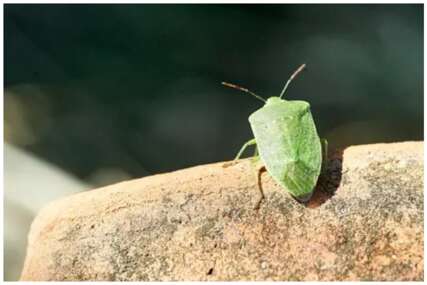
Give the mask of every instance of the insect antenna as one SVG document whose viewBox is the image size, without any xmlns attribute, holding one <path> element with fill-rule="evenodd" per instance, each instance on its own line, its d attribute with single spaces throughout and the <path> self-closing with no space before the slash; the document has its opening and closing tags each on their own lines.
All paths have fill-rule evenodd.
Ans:
<svg viewBox="0 0 427 285">
<path fill-rule="evenodd" d="M 288 86 L 293 79 L 302 71 L 303 71 L 306 66 L 306 64 L 302 64 L 291 76 L 284 87 L 279 97 L 280 99 L 283 96 L 288 87 Z"/>
<path fill-rule="evenodd" d="M 221 84 L 228 87 L 232 88 L 248 93 L 252 95 L 258 99 L 264 102 L 266 102 L 266 100 L 260 96 L 254 93 L 247 89 L 234 84 L 229 83 L 225 82 L 222 82 Z"/>
</svg>

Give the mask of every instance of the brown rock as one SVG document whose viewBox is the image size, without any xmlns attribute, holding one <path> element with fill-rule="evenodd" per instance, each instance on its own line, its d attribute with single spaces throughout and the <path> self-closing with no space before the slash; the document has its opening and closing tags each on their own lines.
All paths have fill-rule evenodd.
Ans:
<svg viewBox="0 0 427 285">
<path fill-rule="evenodd" d="M 298 203 L 274 182 L 265 171 L 259 175 L 260 185 L 250 159 L 234 163 L 216 163 L 125 182 L 64 198 L 48 205 L 41 211 L 31 227 L 27 255 L 21 280 L 423 280 L 423 142 L 406 142 L 404 143 L 364 145 L 351 147 L 331 158 L 327 172 L 320 179 L 314 197 L 307 205 Z M 257 208 L 260 196 L 259 185 L 264 190 L 265 198 Z"/>
</svg>

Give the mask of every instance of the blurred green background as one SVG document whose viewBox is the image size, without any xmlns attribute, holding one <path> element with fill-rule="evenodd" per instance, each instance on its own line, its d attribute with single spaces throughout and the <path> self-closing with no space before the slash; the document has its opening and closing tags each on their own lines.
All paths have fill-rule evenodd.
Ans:
<svg viewBox="0 0 427 285">
<path fill-rule="evenodd" d="M 287 98 L 305 100 L 311 103 L 313 115 L 320 135 L 328 139 L 332 148 L 358 144 L 423 139 L 423 5 L 121 5 L 41 5 L 7 4 L 4 11 L 5 61 L 5 140 L 59 167 L 83 181 L 95 186 L 103 185 L 124 179 L 169 171 L 196 165 L 232 159 L 244 141 L 252 137 L 247 117 L 263 104 L 252 97 L 220 85 L 221 80 L 242 85 L 265 97 L 278 95 L 290 74 L 303 62 L 309 68 L 292 83 L 287 93 Z"/>
</svg>

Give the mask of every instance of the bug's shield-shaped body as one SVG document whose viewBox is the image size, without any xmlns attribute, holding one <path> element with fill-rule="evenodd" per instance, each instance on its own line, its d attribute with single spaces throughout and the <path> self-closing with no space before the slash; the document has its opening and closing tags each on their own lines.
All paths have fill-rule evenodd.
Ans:
<svg viewBox="0 0 427 285">
<path fill-rule="evenodd" d="M 282 186 L 286 188 L 293 196 L 301 200 L 306 200 L 310 198 L 318 179 L 320 173 L 322 161 L 322 154 L 321 145 L 310 110 L 310 106 L 307 102 L 301 101 L 289 101 L 280 99 L 277 97 L 270 97 L 264 107 L 251 114 L 249 120 L 257 145 L 261 159 L 270 175 Z"/>
</svg>

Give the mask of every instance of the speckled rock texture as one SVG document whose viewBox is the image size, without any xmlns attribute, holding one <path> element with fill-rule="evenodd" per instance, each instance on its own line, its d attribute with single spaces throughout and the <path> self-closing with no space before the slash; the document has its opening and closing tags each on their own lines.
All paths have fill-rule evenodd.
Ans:
<svg viewBox="0 0 427 285">
<path fill-rule="evenodd" d="M 423 280 L 423 142 L 405 142 L 401 143 L 352 146 L 331 156 L 327 170 L 320 178 L 313 197 L 306 205 L 297 202 L 275 183 L 265 171 L 257 171 L 249 158 L 236 163 L 224 162 L 200 166 L 125 182 L 67 197 L 49 204 L 38 215 L 31 227 L 28 250 L 21 280 L 285 280 Z M 261 188 L 266 197 L 259 203 Z"/>
</svg>

